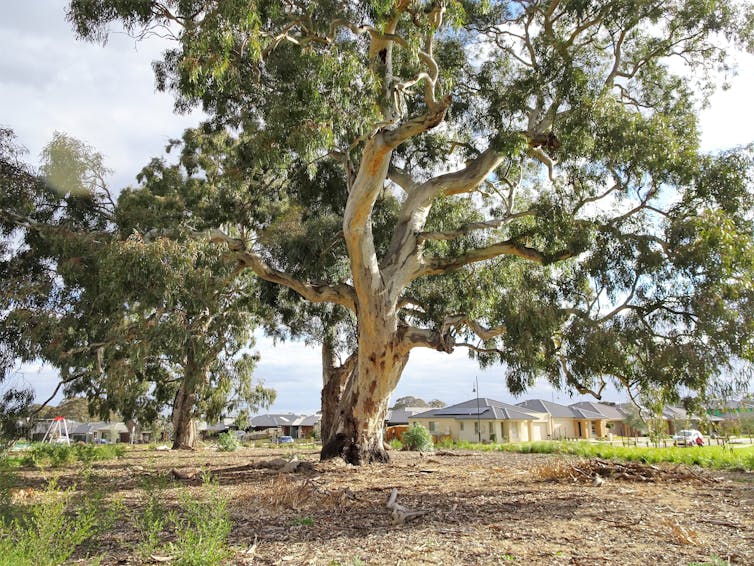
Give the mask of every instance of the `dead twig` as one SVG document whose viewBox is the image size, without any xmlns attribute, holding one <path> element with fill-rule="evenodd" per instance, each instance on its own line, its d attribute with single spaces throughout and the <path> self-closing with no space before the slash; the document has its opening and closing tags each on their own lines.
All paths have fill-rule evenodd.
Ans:
<svg viewBox="0 0 754 566">
<path fill-rule="evenodd" d="M 425 510 L 415 511 L 397 503 L 397 496 L 398 492 L 397 488 L 393 488 L 386 504 L 386 506 L 392 513 L 392 520 L 393 524 L 402 524 L 415 519 L 428 513 L 429 511 Z"/>
</svg>

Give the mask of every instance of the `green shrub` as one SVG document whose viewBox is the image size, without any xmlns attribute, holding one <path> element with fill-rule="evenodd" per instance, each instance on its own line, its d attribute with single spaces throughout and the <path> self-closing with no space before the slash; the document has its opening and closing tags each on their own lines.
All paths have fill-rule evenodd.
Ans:
<svg viewBox="0 0 754 566">
<path fill-rule="evenodd" d="M 421 451 L 430 451 L 434 449 L 433 441 L 430 432 L 425 428 L 419 425 L 411 425 L 406 432 L 403 433 L 402 440 L 404 450 Z"/>
<path fill-rule="evenodd" d="M 174 564 L 181 566 L 208 566 L 227 563 L 232 553 L 228 544 L 228 539 L 231 529 L 231 523 L 226 500 L 215 483 L 209 482 L 204 484 L 208 492 L 207 497 L 200 499 L 188 494 L 181 498 L 182 513 L 174 516 L 176 539 L 170 546 L 170 552 L 175 558 Z"/>
<path fill-rule="evenodd" d="M 144 508 L 143 513 L 137 513 L 134 517 L 134 524 L 140 536 L 140 541 L 137 547 L 137 554 L 146 561 L 161 545 L 163 533 L 169 523 L 169 513 L 162 497 L 162 490 L 165 486 L 164 479 L 159 478 L 155 480 L 148 480 L 143 484 L 144 496 Z"/>
<path fill-rule="evenodd" d="M 392 449 L 397 450 L 402 450 L 403 448 L 403 443 L 397 438 L 395 438 L 389 442 Z"/>
<path fill-rule="evenodd" d="M 80 509 L 73 510 L 71 503 L 74 494 L 73 489 L 61 490 L 51 481 L 41 502 L 27 508 L 16 507 L 9 514 L 7 508 L 0 520 L 0 566 L 52 566 L 65 562 L 73 553 L 79 547 L 99 533 L 109 529 L 115 521 L 117 513 L 122 511 L 118 508 L 109 508 L 103 504 L 103 497 L 99 494 L 88 495 Z"/>
<path fill-rule="evenodd" d="M 237 450 L 241 445 L 234 431 L 230 431 L 222 433 L 218 436 L 218 450 L 226 452 L 231 452 Z"/>
<path fill-rule="evenodd" d="M 58 468 L 78 462 L 88 463 L 122 457 L 126 450 L 126 446 L 121 444 L 107 445 L 98 445 L 79 443 L 68 445 L 64 444 L 34 443 L 26 452 L 22 461 L 22 465 L 41 468 L 48 467 Z"/>
<path fill-rule="evenodd" d="M 451 449 L 455 447 L 455 443 L 454 442 L 451 438 L 447 437 L 439 441 L 436 445 L 437 448 L 446 449 Z"/>
</svg>

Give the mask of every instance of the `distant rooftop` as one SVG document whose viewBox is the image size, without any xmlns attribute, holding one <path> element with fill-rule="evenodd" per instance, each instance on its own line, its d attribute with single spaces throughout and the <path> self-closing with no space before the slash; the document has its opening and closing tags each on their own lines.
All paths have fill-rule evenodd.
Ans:
<svg viewBox="0 0 754 566">
<path fill-rule="evenodd" d="M 433 409 L 412 416 L 418 418 L 447 417 L 461 419 L 477 418 L 481 420 L 537 420 L 537 416 L 528 412 L 520 407 L 487 398 L 480 398 L 470 400 L 454 405 L 441 408 Z"/>
</svg>

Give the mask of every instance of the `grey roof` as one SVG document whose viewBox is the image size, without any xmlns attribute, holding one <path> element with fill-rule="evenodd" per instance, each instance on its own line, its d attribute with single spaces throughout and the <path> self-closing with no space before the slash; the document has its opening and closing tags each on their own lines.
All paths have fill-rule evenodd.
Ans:
<svg viewBox="0 0 754 566">
<path fill-rule="evenodd" d="M 292 426 L 295 421 L 299 416 L 291 413 L 289 414 L 262 414 L 251 418 L 251 427 L 266 427 L 270 428 L 282 426 Z"/>
<path fill-rule="evenodd" d="M 570 407 L 558 404 L 553 402 L 540 399 L 526 400 L 518 404 L 519 407 L 523 407 L 531 411 L 535 411 L 541 413 L 546 413 L 555 418 L 576 418 L 592 420 L 601 420 L 607 418 L 603 415 L 594 411 L 575 407 Z"/>
<path fill-rule="evenodd" d="M 583 411 L 587 411 L 601 415 L 601 418 L 609 420 L 622 420 L 625 418 L 625 414 L 618 407 L 595 402 L 579 402 L 569 405 L 573 409 L 578 409 Z M 583 417 L 586 418 L 595 418 L 593 417 Z"/>
<path fill-rule="evenodd" d="M 110 431 L 121 432 L 127 432 L 128 430 L 124 422 L 106 422 L 102 421 L 82 423 L 71 421 L 67 421 L 68 429 L 69 434 L 74 434 L 81 435 L 92 434 L 96 432 Z"/>
<path fill-rule="evenodd" d="M 667 406 L 663 408 L 663 417 L 670 420 L 685 420 L 691 418 L 685 409 L 679 407 Z"/>
<path fill-rule="evenodd" d="M 397 409 L 389 409 L 386 416 L 386 422 L 392 425 L 408 424 L 410 417 L 414 415 L 428 411 L 429 407 L 404 407 Z"/>
<path fill-rule="evenodd" d="M 252 417 L 250 423 L 250 427 L 269 428 L 274 428 L 282 426 L 314 426 L 321 420 L 321 415 L 317 414 L 311 415 L 300 415 L 290 413 L 286 414 L 263 414 Z"/>
<path fill-rule="evenodd" d="M 294 423 L 295 426 L 312 426 L 312 427 L 317 425 L 321 419 L 321 414 L 314 414 L 312 415 L 305 415 L 299 416 Z"/>
<path fill-rule="evenodd" d="M 437 417 L 441 418 L 468 419 L 502 420 L 537 420 L 538 416 L 525 411 L 519 407 L 494 400 L 486 398 L 475 399 L 476 398 L 458 404 L 446 407 L 434 409 L 419 413 L 413 416 L 417 418 L 430 418 Z"/>
</svg>

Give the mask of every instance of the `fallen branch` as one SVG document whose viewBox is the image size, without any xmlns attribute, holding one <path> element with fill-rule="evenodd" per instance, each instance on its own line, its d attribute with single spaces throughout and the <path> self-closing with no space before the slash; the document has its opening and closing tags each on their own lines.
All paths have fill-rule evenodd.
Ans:
<svg viewBox="0 0 754 566">
<path fill-rule="evenodd" d="M 397 503 L 397 496 L 398 492 L 397 488 L 393 488 L 385 507 L 392 511 L 392 520 L 393 524 L 403 524 L 407 522 L 429 513 L 427 510 L 415 511 Z"/>
<path fill-rule="evenodd" d="M 651 483 L 663 481 L 697 481 L 705 483 L 714 483 L 714 480 L 684 466 L 677 466 L 670 468 L 636 462 L 618 462 L 599 459 L 592 459 L 570 463 L 566 462 L 559 465 L 543 467 L 542 475 L 548 479 L 559 479 L 566 478 L 573 481 L 590 481 L 596 486 L 602 485 L 606 479 L 620 480 L 632 482 Z"/>
<path fill-rule="evenodd" d="M 195 478 L 198 474 L 198 470 L 189 470 L 183 471 L 173 468 L 168 472 L 174 479 L 187 480 L 191 480 Z"/>
</svg>

